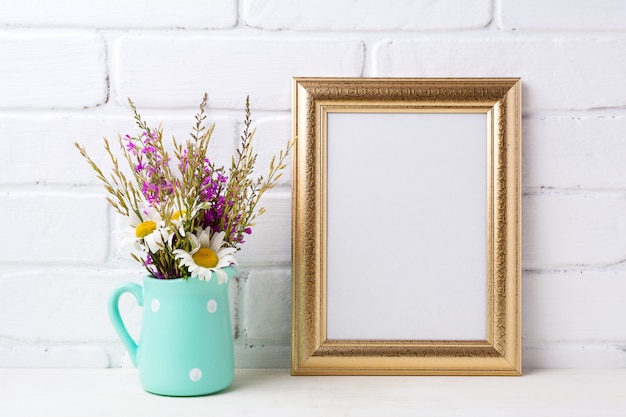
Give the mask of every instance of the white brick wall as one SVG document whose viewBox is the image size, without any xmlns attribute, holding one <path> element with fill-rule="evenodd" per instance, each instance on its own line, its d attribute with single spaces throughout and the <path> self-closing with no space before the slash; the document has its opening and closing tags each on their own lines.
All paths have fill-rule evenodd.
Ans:
<svg viewBox="0 0 626 417">
<path fill-rule="evenodd" d="M 252 96 L 255 108 L 278 110 L 288 110 L 291 104 L 290 93 L 292 76 L 311 74 L 322 76 L 360 76 L 362 70 L 364 54 L 362 41 L 357 40 L 305 38 L 285 39 L 281 37 L 251 35 L 234 38 L 212 35 L 143 35 L 126 35 L 118 41 L 115 67 L 117 83 L 116 88 L 118 99 L 132 98 L 138 106 L 153 107 L 190 107 L 198 102 L 198 91 L 209 91 L 209 105 L 216 108 L 243 108 L 246 95 Z"/>
<path fill-rule="evenodd" d="M 568 115 L 529 115 L 524 119 L 523 166 L 523 184 L 527 187 L 555 187 L 569 189 L 599 189 L 608 190 L 624 188 L 626 184 L 626 170 L 623 165 L 626 158 L 626 119 L 621 112 L 596 111 L 587 113 L 576 113 Z"/>
<path fill-rule="evenodd" d="M 552 191 L 528 192 L 523 201 L 524 240 L 523 245 L 523 266 L 528 269 L 615 265 L 622 260 L 626 251 L 626 223 L 624 216 L 626 212 L 626 200 L 623 195 L 616 193 Z"/>
<path fill-rule="evenodd" d="M 59 189 L 46 189 L 39 192 L 32 187 L 30 191 L 0 192 L 0 227 L 7 239 L 3 242 L 0 254 L 0 262 L 22 265 L 60 264 L 100 264 L 106 260 L 109 240 L 109 210 L 103 193 L 89 194 Z"/>
<path fill-rule="evenodd" d="M 209 92 L 209 120 L 217 124 L 210 157 L 226 164 L 237 141 L 245 96 L 251 96 L 260 166 L 291 137 L 290 90 L 292 76 L 330 76 L 457 77 L 522 76 L 524 89 L 523 192 L 523 327 L 524 359 L 526 367 L 626 367 L 626 109 L 626 5 L 623 1 L 451 0 L 432 2 L 401 0 L 292 1 L 286 0 L 77 1 L 10 0 L 0 3 L 0 231 L 0 366 L 83 367 L 128 366 L 128 360 L 107 319 L 105 301 L 111 288 L 124 280 L 140 281 L 141 271 L 109 235 L 125 223 L 103 202 L 104 192 L 71 144 L 79 140 L 101 164 L 106 161 L 100 138 L 135 131 L 126 99 L 131 96 L 151 124 L 163 123 L 167 136 L 188 133 L 203 91 Z M 240 367 L 288 367 L 290 322 L 290 174 L 262 202 L 268 208 L 240 255 L 241 273 L 231 285 L 233 328 L 236 339 L 236 364 Z M 132 332 L 138 332 L 141 314 L 130 298 L 121 301 Z"/>
<path fill-rule="evenodd" d="M 166 29 L 179 28 L 204 30 L 211 29 L 232 28 L 237 23 L 237 0 L 213 0 L 209 2 L 200 0 L 178 0 L 174 2 L 142 0 L 127 1 L 121 0 L 94 0 L 87 2 L 80 0 L 66 0 L 53 6 L 44 0 L 11 0 L 0 3 L 0 23 L 13 26 L 35 27 L 61 27 L 139 29 L 162 28 Z"/>
<path fill-rule="evenodd" d="M 626 11 L 623 4 L 620 0 L 597 0 L 593 2 L 558 0 L 543 1 L 539 0 L 508 0 L 500 2 L 500 27 L 509 30 L 536 29 L 554 31 L 577 31 L 592 30 L 597 31 L 626 30 Z"/>
<path fill-rule="evenodd" d="M 474 32 L 460 37 L 454 34 L 421 36 L 417 39 L 405 40 L 388 40 L 375 44 L 372 75 L 376 76 L 455 77 L 467 76 L 472 77 L 496 77 L 517 76 L 522 77 L 524 112 L 559 110 L 590 109 L 625 106 L 626 102 L 626 78 L 621 76 L 626 70 L 626 60 L 623 52 L 626 47 L 626 37 L 617 35 L 586 36 L 556 35 L 540 36 L 533 34 L 522 36 L 519 32 L 511 33 Z"/>
<path fill-rule="evenodd" d="M 73 108 L 90 107 L 103 104 L 107 98 L 105 55 L 106 46 L 102 37 L 95 33 L 84 32 L 62 33 L 35 30 L 31 31 L 17 31 L 0 32 L 0 54 L 3 58 L 0 62 L 0 108 Z"/>
<path fill-rule="evenodd" d="M 283 0 L 243 0 L 243 17 L 245 24 L 251 27 L 270 30 L 283 29 L 331 31 L 337 30 L 346 31 L 379 31 L 480 29 L 486 27 L 492 19 L 492 2 L 488 0 L 447 0 L 432 2 L 420 2 L 412 0 L 395 0 L 391 3 L 374 0 L 344 0 L 340 2 L 332 0 L 318 0 L 314 2 Z"/>
</svg>

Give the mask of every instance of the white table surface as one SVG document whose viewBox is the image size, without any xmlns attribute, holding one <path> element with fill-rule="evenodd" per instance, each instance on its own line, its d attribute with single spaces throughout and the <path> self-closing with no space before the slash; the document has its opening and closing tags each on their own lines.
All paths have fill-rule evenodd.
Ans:
<svg viewBox="0 0 626 417">
<path fill-rule="evenodd" d="M 626 369 L 584 370 L 528 370 L 522 377 L 342 376 L 290 376 L 288 370 L 237 370 L 233 386 L 220 393 L 203 397 L 181 398 L 162 397 L 144 392 L 139 385 L 136 369 L 0 369 L 0 417 L 25 416 L 57 416 L 70 417 L 109 416 L 113 417 L 134 416 L 179 416 L 183 417 L 204 416 L 375 416 L 379 417 L 402 416 L 499 416 L 548 416 L 626 417 Z"/>
</svg>

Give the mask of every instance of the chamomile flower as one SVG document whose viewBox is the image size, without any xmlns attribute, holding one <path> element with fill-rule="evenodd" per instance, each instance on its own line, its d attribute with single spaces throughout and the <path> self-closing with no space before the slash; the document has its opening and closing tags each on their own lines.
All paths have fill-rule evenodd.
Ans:
<svg viewBox="0 0 626 417">
<path fill-rule="evenodd" d="M 175 211 L 170 217 L 170 221 L 173 226 L 177 231 L 181 238 L 185 238 L 187 234 L 185 227 L 187 225 L 191 222 L 193 218 L 197 216 L 198 208 L 195 206 L 191 213 L 184 209 Z M 173 240 L 175 233 L 171 233 L 169 237 L 168 243 L 171 249 L 173 245 Z M 193 233 L 190 234 L 193 236 Z"/>
<path fill-rule="evenodd" d="M 194 248 L 189 252 L 179 249 L 172 251 L 176 258 L 180 261 L 180 265 L 187 268 L 191 276 L 195 276 L 202 280 L 209 281 L 215 271 L 219 285 L 227 282 L 228 276 L 221 268 L 239 264 L 232 255 L 236 250 L 236 248 L 225 246 L 224 238 L 225 232 L 213 233 L 208 229 L 198 229 L 195 235 L 190 235 Z"/>
<path fill-rule="evenodd" d="M 169 240 L 171 232 L 166 227 L 165 223 L 161 218 L 157 210 L 152 207 L 146 207 L 144 206 L 140 208 L 143 218 L 139 218 L 134 212 L 129 216 L 130 226 L 120 234 L 124 243 L 132 243 L 137 249 L 146 250 L 152 253 L 155 253 L 164 248 L 165 243 Z"/>
<path fill-rule="evenodd" d="M 187 214 L 187 210 L 180 210 L 175 212 L 174 212 L 170 218 L 171 223 L 177 228 L 179 233 L 181 237 L 185 237 L 186 233 L 184 225 L 184 221 L 190 220 Z M 170 243 L 171 246 L 171 240 Z"/>
</svg>

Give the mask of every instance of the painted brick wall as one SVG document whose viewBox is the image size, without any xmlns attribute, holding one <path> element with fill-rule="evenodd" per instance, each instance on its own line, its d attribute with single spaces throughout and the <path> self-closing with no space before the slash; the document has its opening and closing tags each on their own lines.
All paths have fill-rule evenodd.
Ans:
<svg viewBox="0 0 626 417">
<path fill-rule="evenodd" d="M 0 231 L 0 367 L 126 367 L 129 362 L 107 319 L 105 305 L 109 290 L 120 281 L 139 280 L 142 273 L 110 236 L 123 222 L 105 203 L 103 190 L 71 144 L 83 142 L 97 161 L 104 161 L 100 137 L 135 131 L 126 100 L 131 96 L 150 123 L 163 122 L 167 134 L 182 136 L 189 130 L 203 91 L 209 92 L 210 121 L 217 123 L 212 152 L 216 160 L 226 163 L 237 142 L 246 94 L 251 96 L 261 164 L 291 136 L 290 85 L 292 76 L 474 77 L 521 76 L 524 84 L 523 207 L 523 328 L 524 360 L 527 367 L 626 367 L 626 40 L 626 2 L 615 0 L 471 0 L 422 1 L 334 0 L 301 1 L 285 0 L 77 1 L 9 0 L 0 2 Z M 268 210 L 240 255 L 241 273 L 230 286 L 238 367 L 288 367 L 290 324 L 290 175 L 264 199 Z M 140 312 L 130 299 L 122 299 L 122 308 L 134 333 L 139 328 Z"/>
</svg>

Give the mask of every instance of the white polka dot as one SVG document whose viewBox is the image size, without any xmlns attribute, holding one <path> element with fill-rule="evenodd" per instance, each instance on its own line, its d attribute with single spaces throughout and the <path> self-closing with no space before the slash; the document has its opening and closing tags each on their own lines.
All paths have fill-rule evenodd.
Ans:
<svg viewBox="0 0 626 417">
<path fill-rule="evenodd" d="M 151 303 L 151 309 L 153 312 L 157 312 L 160 308 L 160 303 L 158 299 L 153 299 Z"/>
<path fill-rule="evenodd" d="M 207 310 L 211 313 L 215 313 L 215 312 L 217 309 L 217 304 L 216 300 L 212 299 L 208 301 L 207 306 Z"/>
<path fill-rule="evenodd" d="M 189 377 L 191 381 L 195 382 L 199 381 L 202 377 L 202 373 L 200 369 L 198 368 L 193 368 L 189 373 Z"/>
</svg>

